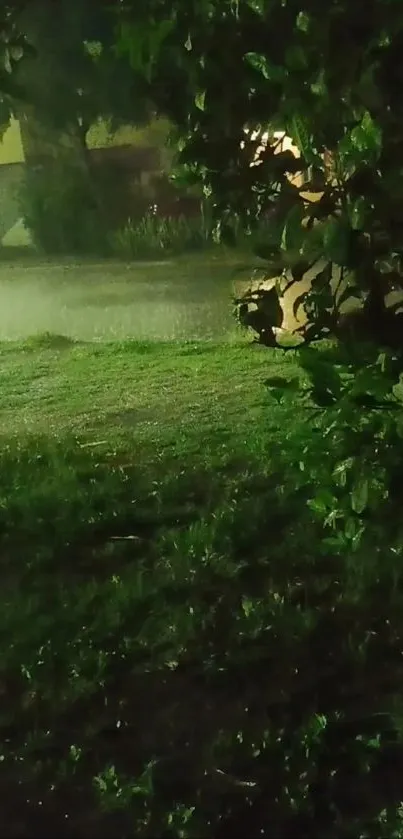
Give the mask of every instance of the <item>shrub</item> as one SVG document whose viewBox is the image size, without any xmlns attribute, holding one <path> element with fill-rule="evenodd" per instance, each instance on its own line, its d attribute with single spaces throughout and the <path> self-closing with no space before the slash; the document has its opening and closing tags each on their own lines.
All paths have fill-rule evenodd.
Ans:
<svg viewBox="0 0 403 839">
<path fill-rule="evenodd" d="M 20 205 L 25 224 L 31 234 L 34 244 L 43 252 L 50 255 L 71 254 L 105 254 L 108 247 L 106 226 L 98 197 L 89 178 L 85 178 L 81 168 L 65 161 L 53 161 L 44 167 L 27 168 L 20 194 Z"/>
</svg>

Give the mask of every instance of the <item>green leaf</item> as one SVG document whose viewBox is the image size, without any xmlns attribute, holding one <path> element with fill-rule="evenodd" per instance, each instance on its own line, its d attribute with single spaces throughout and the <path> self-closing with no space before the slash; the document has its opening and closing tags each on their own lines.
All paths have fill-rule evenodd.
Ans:
<svg viewBox="0 0 403 839">
<path fill-rule="evenodd" d="M 312 499 L 308 500 L 308 505 L 313 511 L 322 515 L 327 515 L 330 510 L 336 509 L 337 505 L 337 500 L 331 492 L 324 488 L 318 491 L 318 492 Z"/>
<path fill-rule="evenodd" d="M 295 115 L 291 121 L 291 125 L 292 137 L 301 153 L 305 156 L 309 155 L 312 151 L 312 147 L 310 135 L 307 123 L 305 119 L 299 115 Z"/>
<path fill-rule="evenodd" d="M 391 42 L 391 36 L 385 29 L 381 31 L 381 32 L 378 39 L 378 45 L 382 47 L 382 48 L 390 46 Z"/>
<path fill-rule="evenodd" d="M 358 520 L 351 516 L 345 520 L 345 537 L 353 544 L 349 546 L 357 549 L 363 530 L 363 529 Z"/>
<path fill-rule="evenodd" d="M 381 352 L 378 357 L 376 361 L 377 367 L 378 365 L 381 371 L 383 375 L 386 373 L 388 368 L 389 357 L 385 352 Z"/>
<path fill-rule="evenodd" d="M 360 196 L 349 206 L 348 211 L 351 226 L 353 230 L 360 230 L 364 229 L 369 209 L 370 209 L 368 201 L 362 196 Z"/>
<path fill-rule="evenodd" d="M 327 86 L 325 80 L 325 73 L 322 67 L 319 73 L 315 82 L 311 83 L 310 87 L 312 92 L 313 93 L 318 96 L 323 96 L 327 94 Z"/>
<path fill-rule="evenodd" d="M 164 41 L 175 26 L 175 20 L 172 18 L 165 18 L 152 27 L 149 38 L 150 40 L 150 51 L 152 57 L 156 57 L 158 54 Z"/>
<path fill-rule="evenodd" d="M 287 123 L 287 132 L 290 136 L 305 159 L 309 164 L 318 163 L 318 165 L 322 166 L 322 161 L 314 149 L 311 134 L 307 120 L 300 114 L 294 114 L 292 118 Z"/>
<path fill-rule="evenodd" d="M 12 67 L 10 57 L 10 53 L 9 48 L 6 47 L 5 51 L 4 52 L 4 61 L 3 61 L 6 72 L 10 74 L 12 73 Z"/>
<path fill-rule="evenodd" d="M 333 476 L 338 486 L 345 487 L 347 482 L 347 475 L 351 470 L 354 464 L 354 459 L 355 458 L 351 457 L 346 459 L 340 463 L 336 466 L 333 472 Z"/>
<path fill-rule="evenodd" d="M 246 617 L 249 617 L 253 610 L 254 606 L 253 602 L 251 599 L 244 596 L 242 599 L 242 608 L 244 613 Z"/>
<path fill-rule="evenodd" d="M 382 149 L 382 131 L 380 127 L 376 124 L 372 118 L 370 113 L 366 111 L 363 117 L 362 122 L 362 127 L 366 135 L 369 142 L 370 147 L 379 154 Z"/>
<path fill-rule="evenodd" d="M 296 26 L 298 30 L 306 33 L 309 29 L 310 23 L 310 17 L 306 11 L 302 11 L 297 15 L 296 22 Z"/>
<path fill-rule="evenodd" d="M 367 149 L 367 136 L 365 131 L 362 126 L 363 125 L 358 125 L 352 130 L 351 135 L 351 143 L 360 153 L 364 153 Z"/>
<path fill-rule="evenodd" d="M 319 291 L 324 292 L 331 289 L 331 284 L 333 276 L 332 263 L 328 262 L 325 267 L 318 271 L 312 279 L 312 287 L 315 291 Z"/>
<path fill-rule="evenodd" d="M 324 406 L 333 404 L 339 400 L 342 393 L 342 380 L 335 366 L 327 362 L 322 361 L 320 358 L 307 352 L 301 352 L 300 355 L 301 366 L 305 369 L 309 376 L 312 385 L 311 396 L 318 405 Z"/>
<path fill-rule="evenodd" d="M 199 110 L 204 111 L 205 109 L 205 91 L 201 91 L 196 94 L 195 98 L 195 102 L 196 106 Z"/>
<path fill-rule="evenodd" d="M 278 82 L 283 80 L 286 74 L 285 68 L 269 63 L 268 59 L 263 55 L 253 52 L 249 52 L 243 57 L 252 67 L 263 75 L 265 79 L 275 82 Z"/>
<path fill-rule="evenodd" d="M 283 388 L 280 387 L 276 388 L 272 387 L 274 388 L 270 388 L 270 396 L 272 396 L 278 404 L 281 404 L 284 400 L 284 396 L 285 396 Z"/>
<path fill-rule="evenodd" d="M 323 248 L 324 224 L 317 224 L 310 230 L 305 232 L 305 237 L 300 254 L 307 259 L 311 263 L 323 257 Z"/>
<path fill-rule="evenodd" d="M 261 296 L 258 302 L 258 310 L 263 313 L 268 323 L 272 327 L 281 328 L 283 322 L 284 316 L 282 308 L 280 304 L 276 288 L 274 287 L 271 289 L 262 291 Z"/>
<path fill-rule="evenodd" d="M 154 61 L 158 58 L 163 42 L 171 31 L 175 24 L 174 20 L 168 18 L 157 23 L 143 23 L 137 22 L 136 25 L 125 22 L 121 23 L 119 27 L 119 36 L 116 49 L 118 55 L 128 54 L 131 66 L 135 70 L 143 74 L 146 78 L 151 79 L 151 68 Z"/>
<path fill-rule="evenodd" d="M 309 293 L 308 289 L 296 297 L 293 304 L 293 314 L 296 319 L 298 319 L 298 312 L 301 306 L 304 306 L 304 304 L 306 300 Z"/>
<path fill-rule="evenodd" d="M 286 65 L 290 70 L 295 71 L 305 69 L 308 65 L 308 61 L 306 52 L 301 45 L 292 45 L 286 49 L 285 56 L 285 61 Z"/>
<path fill-rule="evenodd" d="M 23 54 L 23 48 L 19 45 L 11 45 L 9 48 L 9 53 L 12 60 L 16 62 L 20 60 L 22 58 Z"/>
<path fill-rule="evenodd" d="M 305 209 L 302 203 L 297 203 L 291 210 L 287 216 L 283 230 L 281 241 L 281 247 L 283 251 L 299 251 L 306 236 L 306 231 L 302 226 L 306 213 Z"/>
<path fill-rule="evenodd" d="M 355 485 L 351 493 L 351 506 L 354 512 L 359 515 L 363 513 L 366 508 L 368 504 L 369 486 L 367 478 L 360 478 Z"/>
<path fill-rule="evenodd" d="M 326 224 L 324 228 L 323 244 L 324 246 L 324 255 L 328 260 L 341 266 L 345 265 L 347 261 L 350 237 L 350 230 L 343 220 L 337 219 L 330 219 Z"/>
<path fill-rule="evenodd" d="M 392 391 L 394 396 L 398 401 L 403 403 L 403 374 L 400 374 L 399 378 L 399 382 L 393 386 Z"/>
<path fill-rule="evenodd" d="M 373 161 L 378 159 L 382 149 L 382 132 L 380 128 L 374 121 L 368 111 L 366 110 L 360 124 L 353 129 L 350 136 L 352 146 L 360 153 L 364 160 L 369 158 Z"/>
<path fill-rule="evenodd" d="M 265 4 L 265 0 L 247 0 L 247 5 L 260 16 L 264 16 Z"/>
<path fill-rule="evenodd" d="M 313 387 L 310 394 L 313 402 L 321 408 L 325 408 L 333 406 L 338 401 L 338 397 L 333 390 L 329 387 Z"/>
<path fill-rule="evenodd" d="M 353 300 L 353 301 L 358 300 L 356 301 L 362 302 L 362 296 L 358 289 L 355 285 L 348 285 L 338 297 L 337 302 L 339 309 L 345 302 Z"/>
<path fill-rule="evenodd" d="M 353 385 L 350 392 L 352 398 L 362 395 L 370 395 L 377 401 L 382 402 L 391 397 L 391 382 L 387 375 L 383 374 L 379 369 L 375 369 L 371 366 L 358 370 L 355 376 Z"/>
<path fill-rule="evenodd" d="M 357 152 L 352 142 L 351 133 L 347 132 L 338 142 L 336 153 L 336 159 L 338 162 L 338 168 L 345 171 L 351 170 L 354 171 L 357 160 Z"/>
</svg>

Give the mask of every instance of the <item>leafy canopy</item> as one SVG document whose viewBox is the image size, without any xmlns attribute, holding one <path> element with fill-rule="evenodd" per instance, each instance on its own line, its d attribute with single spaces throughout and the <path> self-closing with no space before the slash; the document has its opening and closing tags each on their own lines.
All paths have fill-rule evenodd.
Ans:
<svg viewBox="0 0 403 839">
<path fill-rule="evenodd" d="M 376 338 L 383 341 L 391 330 L 383 299 L 391 288 L 401 288 L 403 170 L 400 159 L 403 136 L 400 57 L 403 45 L 403 6 L 396 0 L 375 0 L 355 2 L 306 0 L 303 8 L 293 0 L 218 0 L 163 2 L 137 3 L 125 2 L 119 21 L 119 50 L 129 57 L 132 67 L 149 79 L 157 105 L 176 122 L 182 150 L 182 162 L 197 171 L 207 195 L 213 196 L 217 220 L 223 230 L 226 218 L 238 217 L 247 231 L 266 213 L 271 212 L 273 235 L 264 250 L 269 276 L 277 276 L 284 267 L 292 270 L 291 282 L 298 282 L 310 266 L 317 267 L 313 287 L 299 302 L 308 313 L 309 324 L 302 329 L 306 341 L 328 334 L 337 321 L 341 304 L 356 294 L 366 305 L 365 313 Z M 278 154 L 270 141 L 259 155 L 259 165 L 250 166 L 265 130 L 271 138 L 275 130 L 285 130 L 300 151 L 299 161 L 286 151 Z M 344 269 L 338 298 L 331 283 L 335 265 Z M 256 137 L 245 142 L 245 127 L 258 129 Z M 272 341 L 274 323 L 267 323 L 267 342 Z M 290 174 L 301 171 L 301 178 L 290 183 Z M 309 201 L 311 191 L 321 196 L 319 201 Z"/>
<path fill-rule="evenodd" d="M 27 106 L 41 123 L 60 131 L 77 131 L 81 127 L 83 135 L 99 117 L 109 118 L 115 126 L 123 122 L 141 124 L 149 119 L 151 112 L 148 84 L 144 77 L 128 71 L 127 61 L 118 56 L 115 47 L 116 10 L 121 6 L 119 2 L 92 2 L 88 0 L 62 0 L 58 3 L 50 3 L 45 0 L 33 0 L 29 3 L 15 0 L 8 4 L 8 11 L 3 17 L 2 42 L 4 48 L 0 56 L 0 95 L 9 107 L 6 117 L 16 110 L 21 114 Z"/>
</svg>

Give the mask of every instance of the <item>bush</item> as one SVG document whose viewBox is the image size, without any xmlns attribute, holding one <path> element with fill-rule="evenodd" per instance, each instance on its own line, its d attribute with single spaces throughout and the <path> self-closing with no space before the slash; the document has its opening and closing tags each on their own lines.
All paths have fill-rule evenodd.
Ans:
<svg viewBox="0 0 403 839">
<path fill-rule="evenodd" d="M 107 231 L 99 200 L 89 178 L 85 178 L 81 168 L 65 161 L 55 161 L 43 167 L 27 169 L 20 195 L 20 205 L 25 224 L 31 234 L 34 243 L 38 249 L 49 255 L 72 254 L 90 254 L 105 255 L 108 249 Z"/>
<path fill-rule="evenodd" d="M 183 252 L 199 250 L 211 244 L 211 238 L 202 218 L 188 219 L 183 216 L 176 218 L 159 218 L 153 208 L 138 222 L 133 222 L 130 218 L 123 229 L 109 236 L 109 242 L 114 253 L 123 258 L 144 259 L 176 255 Z"/>
</svg>

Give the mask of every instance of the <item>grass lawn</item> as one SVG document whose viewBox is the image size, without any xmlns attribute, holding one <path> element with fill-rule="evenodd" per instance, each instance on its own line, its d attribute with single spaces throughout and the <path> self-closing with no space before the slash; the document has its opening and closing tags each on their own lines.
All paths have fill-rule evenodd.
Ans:
<svg viewBox="0 0 403 839">
<path fill-rule="evenodd" d="M 240 293 L 247 283 L 247 273 L 244 267 L 257 262 L 243 253 L 218 252 L 213 249 L 207 253 L 182 256 L 173 259 L 136 262 L 104 259 L 45 259 L 27 252 L 23 259 L 8 248 L 0 249 L 0 341 L 22 341 L 36 332 L 44 333 L 49 330 L 83 341 L 123 341 L 127 339 L 167 341 L 186 340 L 217 340 L 240 338 L 232 312 L 231 295 Z"/>
<path fill-rule="evenodd" d="M 312 407 L 306 396 L 277 403 L 263 385 L 268 376 L 303 377 L 296 356 L 241 344 L 147 343 L 78 344 L 47 336 L 0 346 L 0 519 L 2 578 L 0 594 L 0 720 L 2 739 L 0 770 L 0 835 L 11 837 L 206 837 L 386 836 L 378 819 L 375 833 L 358 832 L 388 804 L 397 802 L 402 748 L 396 742 L 392 756 L 379 749 L 379 720 L 395 690 L 386 680 L 392 666 L 380 634 L 364 659 L 361 647 L 371 630 L 374 604 L 353 597 L 349 564 L 321 549 L 321 534 L 307 504 L 312 487 L 298 488 L 293 482 L 304 440 L 326 464 L 326 441 L 311 434 Z M 386 606 L 378 597 L 378 618 Z"/>
</svg>

